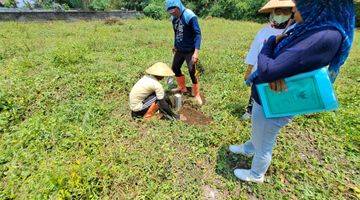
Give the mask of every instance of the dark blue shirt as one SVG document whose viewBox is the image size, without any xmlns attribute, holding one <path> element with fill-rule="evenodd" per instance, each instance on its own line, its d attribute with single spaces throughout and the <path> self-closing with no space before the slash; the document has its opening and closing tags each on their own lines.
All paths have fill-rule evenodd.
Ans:
<svg viewBox="0 0 360 200">
<path fill-rule="evenodd" d="M 272 82 L 299 74 L 311 71 L 327 66 L 331 61 L 339 50 L 342 41 L 342 37 L 339 31 L 330 28 L 326 30 L 320 30 L 309 32 L 283 48 L 282 52 L 278 56 L 274 57 L 274 50 L 276 46 L 276 38 L 274 35 L 268 39 L 258 57 L 258 76 L 254 80 L 252 88 L 252 98 L 259 104 L 261 104 L 256 87 L 256 84 Z"/>
<path fill-rule="evenodd" d="M 174 18 L 172 22 L 173 23 L 173 27 L 175 34 L 175 38 L 174 45 L 177 50 L 181 52 L 190 52 L 196 50 L 194 49 L 199 49 L 200 51 L 201 41 L 201 30 L 198 23 L 197 17 L 194 17 L 190 19 L 188 23 L 187 24 L 183 16 L 179 18 Z"/>
</svg>

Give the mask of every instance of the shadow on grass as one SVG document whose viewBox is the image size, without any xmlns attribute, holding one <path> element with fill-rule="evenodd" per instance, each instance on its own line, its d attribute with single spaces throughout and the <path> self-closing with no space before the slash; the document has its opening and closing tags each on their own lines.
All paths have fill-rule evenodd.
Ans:
<svg viewBox="0 0 360 200">
<path fill-rule="evenodd" d="M 233 104 L 228 104 L 225 108 L 229 110 L 231 115 L 239 119 L 240 120 L 241 120 L 243 115 L 246 111 L 246 109 L 247 103 L 246 105 L 242 103 L 231 103 Z"/>
<path fill-rule="evenodd" d="M 233 173 L 233 172 L 236 168 L 249 169 L 251 165 L 251 158 L 248 158 L 244 156 L 231 153 L 228 149 L 228 146 L 223 146 L 219 149 L 217 157 L 217 163 L 215 169 L 216 174 L 217 174 L 223 177 L 228 180 L 234 181 L 238 180 L 237 179 Z"/>
</svg>

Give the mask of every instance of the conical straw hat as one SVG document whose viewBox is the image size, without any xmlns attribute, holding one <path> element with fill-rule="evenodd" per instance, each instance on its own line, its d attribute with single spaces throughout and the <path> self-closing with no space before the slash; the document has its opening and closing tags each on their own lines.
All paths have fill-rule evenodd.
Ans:
<svg viewBox="0 0 360 200">
<path fill-rule="evenodd" d="M 159 63 L 156 63 L 146 70 L 146 73 L 152 75 L 156 76 L 160 76 L 164 77 L 173 76 L 175 75 L 173 71 L 171 70 L 167 64 L 161 62 L 157 62 Z"/>
<path fill-rule="evenodd" d="M 279 8 L 291 8 L 296 6 L 292 0 L 270 0 L 266 5 L 259 10 L 260 13 L 269 13 L 273 11 L 274 9 Z"/>
</svg>

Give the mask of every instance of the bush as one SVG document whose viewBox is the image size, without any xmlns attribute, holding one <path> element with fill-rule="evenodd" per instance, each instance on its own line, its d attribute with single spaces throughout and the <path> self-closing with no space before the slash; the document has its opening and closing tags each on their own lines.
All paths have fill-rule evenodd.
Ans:
<svg viewBox="0 0 360 200">
<path fill-rule="evenodd" d="M 128 8 L 126 9 L 134 10 L 143 11 L 144 8 L 150 4 L 150 0 L 122 0 L 123 2 L 123 7 Z"/>
<path fill-rule="evenodd" d="M 258 15 L 258 10 L 264 5 L 267 0 L 183 0 L 183 3 L 190 9 L 200 16 L 206 16 L 210 15 L 216 17 L 220 17 L 230 19 L 243 19 L 252 20 L 263 19 L 263 15 Z M 143 11 L 145 15 L 156 19 L 160 19 L 166 16 L 164 9 L 164 0 L 131 0 L 127 1 L 123 0 L 112 0 L 111 7 L 116 8 L 123 8 L 129 9 Z"/>
<path fill-rule="evenodd" d="M 10 8 L 16 8 L 17 5 L 16 0 L 5 0 L 4 5 L 5 7 Z"/>
<path fill-rule="evenodd" d="M 56 0 L 53 2 L 55 2 L 62 5 L 66 4 L 67 5 L 71 8 L 83 8 L 83 1 L 81 0 Z"/>
<path fill-rule="evenodd" d="M 201 16 L 207 16 L 211 7 L 218 4 L 216 3 L 219 1 L 213 0 L 188 0 L 184 2 L 188 8 L 192 10 L 196 13 Z"/>
<path fill-rule="evenodd" d="M 90 9 L 96 11 L 103 11 L 107 9 L 108 7 L 109 9 L 110 4 L 109 0 L 94 0 L 90 3 L 89 8 Z"/>
<path fill-rule="evenodd" d="M 249 0 L 242 1 L 238 0 L 220 0 L 219 2 L 213 5 L 210 9 L 208 14 L 215 17 L 221 17 L 229 19 L 247 19 L 247 20 L 259 18 L 260 16 L 258 13 L 258 11 L 264 3 L 266 1 L 262 0 L 257 1 Z"/>
<path fill-rule="evenodd" d="M 161 20 L 159 19 L 164 19 L 166 16 L 167 15 L 163 7 L 153 4 L 149 4 L 149 5 L 145 7 L 143 11 L 145 16 L 150 17 L 154 19 Z"/>
<path fill-rule="evenodd" d="M 84 4 L 82 0 L 69 0 L 66 2 L 67 6 L 68 4 L 70 8 L 75 8 L 79 9 L 84 8 Z"/>
</svg>

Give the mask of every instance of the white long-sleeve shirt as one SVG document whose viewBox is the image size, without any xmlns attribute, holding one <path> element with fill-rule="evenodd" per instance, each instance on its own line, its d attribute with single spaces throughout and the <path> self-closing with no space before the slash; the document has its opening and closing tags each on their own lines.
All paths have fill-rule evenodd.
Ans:
<svg viewBox="0 0 360 200">
<path fill-rule="evenodd" d="M 256 36 L 252 43 L 249 51 L 245 60 L 245 63 L 253 66 L 252 73 L 256 71 L 257 70 L 258 56 L 260 53 L 262 49 L 264 42 L 271 36 L 275 35 L 279 35 L 283 33 L 284 29 L 276 29 L 272 27 L 270 26 L 272 25 L 267 25 L 259 31 Z"/>
<path fill-rule="evenodd" d="M 143 107 L 143 101 L 149 96 L 153 93 L 155 93 L 158 100 L 162 100 L 165 96 L 165 92 L 162 85 L 161 84 L 154 76 L 150 75 L 145 75 L 134 85 L 131 91 L 129 96 L 130 108 L 133 112 L 141 111 Z"/>
</svg>

